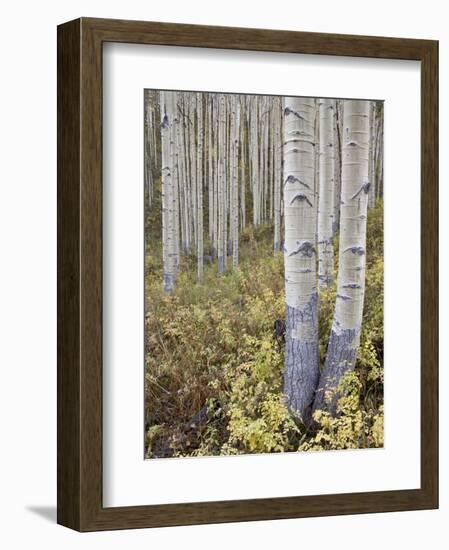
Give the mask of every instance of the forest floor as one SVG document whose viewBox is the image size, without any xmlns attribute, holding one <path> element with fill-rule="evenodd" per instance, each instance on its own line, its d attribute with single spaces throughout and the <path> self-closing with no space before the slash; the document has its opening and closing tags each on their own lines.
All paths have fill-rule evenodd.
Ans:
<svg viewBox="0 0 449 550">
<path fill-rule="evenodd" d="M 366 287 L 361 342 L 355 371 L 344 378 L 338 416 L 334 418 L 318 410 L 314 427 L 308 429 L 294 421 L 285 406 L 282 391 L 284 356 L 284 338 L 274 330 L 275 321 L 285 319 L 284 276 L 283 253 L 273 254 L 273 227 L 245 228 L 240 235 L 239 267 L 232 269 L 232 258 L 228 257 L 228 271 L 219 277 L 216 262 L 204 265 L 204 281 L 199 285 L 196 279 L 196 258 L 184 255 L 175 291 L 169 295 L 163 293 L 160 229 L 160 220 L 147 216 L 147 241 L 145 283 L 146 310 L 145 319 L 145 371 L 146 457 L 170 457 L 379 447 L 383 445 L 383 205 L 380 201 L 368 214 Z M 323 366 L 332 322 L 336 291 L 335 286 L 320 291 L 320 361 Z M 334 245 L 338 259 L 338 237 Z"/>
</svg>

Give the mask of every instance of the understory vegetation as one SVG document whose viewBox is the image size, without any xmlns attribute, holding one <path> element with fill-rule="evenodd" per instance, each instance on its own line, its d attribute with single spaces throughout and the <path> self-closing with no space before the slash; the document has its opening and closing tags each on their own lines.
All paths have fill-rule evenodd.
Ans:
<svg viewBox="0 0 449 550">
<path fill-rule="evenodd" d="M 283 324 L 285 319 L 284 262 L 283 252 L 273 253 L 273 226 L 245 227 L 240 236 L 240 264 L 233 269 L 230 261 L 226 273 L 218 276 L 216 262 L 208 262 L 208 245 L 205 241 L 204 280 L 198 284 L 195 257 L 184 254 L 176 286 L 172 293 L 164 293 L 162 285 L 162 263 L 159 207 L 148 209 L 146 223 L 145 300 L 145 371 L 146 457 L 169 457 L 341 449 L 378 447 L 383 445 L 383 202 L 379 199 L 376 206 L 369 210 L 367 223 L 366 284 L 361 339 L 355 370 L 344 376 L 340 383 L 337 415 L 331 416 L 328 412 L 316 411 L 313 424 L 307 428 L 295 420 L 286 407 L 283 394 L 284 346 Z M 320 288 L 319 301 L 320 366 L 323 366 L 332 322 L 336 291 L 335 283 L 330 288 Z M 334 266 L 334 281 L 337 277 L 338 261 Z M 338 235 L 335 244 L 338 259 Z"/>
</svg>

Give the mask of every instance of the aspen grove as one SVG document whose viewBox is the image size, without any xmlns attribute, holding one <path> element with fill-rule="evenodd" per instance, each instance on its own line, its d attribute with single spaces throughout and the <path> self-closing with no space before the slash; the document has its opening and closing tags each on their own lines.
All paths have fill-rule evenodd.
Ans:
<svg viewBox="0 0 449 550">
<path fill-rule="evenodd" d="M 383 103 L 379 101 L 145 90 L 144 99 L 145 254 L 145 373 L 146 457 L 159 457 L 333 449 L 383 446 Z"/>
</svg>

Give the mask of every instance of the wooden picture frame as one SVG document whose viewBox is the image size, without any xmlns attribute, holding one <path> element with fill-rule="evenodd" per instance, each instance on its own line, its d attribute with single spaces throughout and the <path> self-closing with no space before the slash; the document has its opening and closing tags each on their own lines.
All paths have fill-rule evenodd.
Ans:
<svg viewBox="0 0 449 550">
<path fill-rule="evenodd" d="M 82 18 L 58 26 L 58 473 L 58 523 L 80 531 L 135 528 L 366 513 L 438 508 L 438 501 L 438 146 L 438 42 L 418 39 L 387 38 L 146 22 Z M 421 489 L 176 504 L 106 508 L 102 504 L 102 46 L 104 42 L 168 45 L 193 47 L 412 60 L 421 61 L 421 380 Z"/>
</svg>

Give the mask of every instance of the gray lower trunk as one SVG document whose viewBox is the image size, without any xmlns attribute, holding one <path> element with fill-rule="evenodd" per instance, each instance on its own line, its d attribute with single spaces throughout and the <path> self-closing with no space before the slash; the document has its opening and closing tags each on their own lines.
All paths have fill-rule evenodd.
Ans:
<svg viewBox="0 0 449 550">
<path fill-rule="evenodd" d="M 287 336 L 285 354 L 284 391 L 289 409 L 298 415 L 305 424 L 310 423 L 312 404 L 319 378 L 318 347 L 318 326 L 317 307 L 318 297 L 315 293 L 303 309 L 299 309 L 286 305 L 286 334 L 291 335 L 297 333 L 298 324 L 310 326 L 311 339 L 303 340 Z"/>
<path fill-rule="evenodd" d="M 337 389 L 343 374 L 354 369 L 357 354 L 358 342 L 358 334 L 356 329 L 348 329 L 337 331 L 333 328 L 331 332 L 323 374 L 320 379 L 313 406 L 313 410 L 326 410 L 335 416 L 339 395 Z"/>
</svg>

